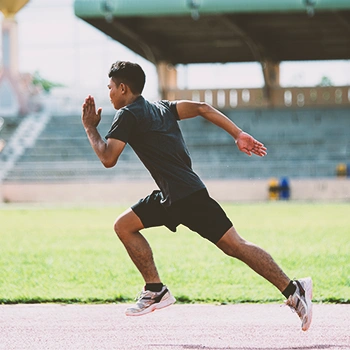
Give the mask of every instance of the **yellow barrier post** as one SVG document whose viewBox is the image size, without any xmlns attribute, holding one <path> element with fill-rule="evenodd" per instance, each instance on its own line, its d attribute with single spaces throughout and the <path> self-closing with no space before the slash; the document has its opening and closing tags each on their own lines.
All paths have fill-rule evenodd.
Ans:
<svg viewBox="0 0 350 350">
<path fill-rule="evenodd" d="M 337 165 L 336 169 L 336 173 L 337 177 L 346 177 L 347 175 L 347 168 L 346 164 L 342 163 L 341 163 Z"/>
<path fill-rule="evenodd" d="M 272 200 L 278 200 L 279 198 L 279 192 L 280 188 L 279 187 L 279 183 L 278 179 L 274 178 L 271 178 L 269 181 L 269 186 L 268 190 L 269 194 L 269 199 Z"/>
</svg>

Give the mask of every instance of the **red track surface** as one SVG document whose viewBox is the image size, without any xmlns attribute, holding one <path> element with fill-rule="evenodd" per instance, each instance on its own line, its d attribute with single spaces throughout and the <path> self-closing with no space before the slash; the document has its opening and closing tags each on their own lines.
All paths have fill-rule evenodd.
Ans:
<svg viewBox="0 0 350 350">
<path fill-rule="evenodd" d="M 41 304 L 37 305 L 8 305 L 0 306 L 0 349 L 58 349 L 62 350 L 77 349 L 146 349 L 164 350 L 181 349 L 202 349 L 217 350 L 221 349 L 250 350 L 308 350 L 317 349 L 346 350 L 350 349 L 350 305 L 314 305 L 314 316 L 312 324 L 308 332 L 301 332 L 299 318 L 286 307 L 275 305 L 246 304 L 221 306 L 209 305 L 177 305 L 140 317 L 124 317 L 125 305 L 66 305 Z"/>
</svg>

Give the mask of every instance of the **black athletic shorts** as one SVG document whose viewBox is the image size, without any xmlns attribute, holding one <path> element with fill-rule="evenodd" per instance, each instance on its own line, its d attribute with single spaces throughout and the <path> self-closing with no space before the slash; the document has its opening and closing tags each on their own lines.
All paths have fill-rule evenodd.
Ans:
<svg viewBox="0 0 350 350">
<path fill-rule="evenodd" d="M 206 187 L 174 203 L 169 207 L 165 207 L 161 204 L 162 196 L 161 191 L 154 191 L 149 195 L 131 207 L 131 208 L 140 219 L 145 228 L 160 226 L 163 225 L 175 233 L 177 226 L 181 224 L 198 233 L 203 237 L 216 244 L 225 233 L 232 227 L 232 223 L 218 203 L 209 196 Z"/>
</svg>

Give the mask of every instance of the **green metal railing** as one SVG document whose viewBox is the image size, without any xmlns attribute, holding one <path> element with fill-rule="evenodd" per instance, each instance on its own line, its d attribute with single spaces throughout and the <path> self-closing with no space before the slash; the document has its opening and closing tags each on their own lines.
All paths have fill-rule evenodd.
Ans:
<svg viewBox="0 0 350 350">
<path fill-rule="evenodd" d="M 264 12 L 298 12 L 314 10 L 319 11 L 346 10 L 350 10 L 350 0 L 248 0 L 157 0 L 75 0 L 74 5 L 75 14 L 79 17 L 83 18 L 94 17 L 102 17 L 108 14 L 116 17 L 139 16 L 149 16 L 182 15 L 188 14 L 191 15 L 195 11 L 201 14 L 235 13 Z"/>
</svg>

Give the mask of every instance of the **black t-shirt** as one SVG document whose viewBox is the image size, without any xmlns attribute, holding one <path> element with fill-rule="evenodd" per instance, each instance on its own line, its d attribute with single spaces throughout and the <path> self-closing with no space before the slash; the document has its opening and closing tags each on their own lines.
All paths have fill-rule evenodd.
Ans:
<svg viewBox="0 0 350 350">
<path fill-rule="evenodd" d="M 106 137 L 117 139 L 129 144 L 153 177 L 163 194 L 163 205 L 169 206 L 176 201 L 185 197 L 201 189 L 206 187 L 192 168 L 191 160 L 178 123 L 179 118 L 176 107 L 176 102 L 162 101 L 151 103 L 140 96 L 133 103 L 126 106 L 117 111 L 111 127 Z"/>
</svg>

